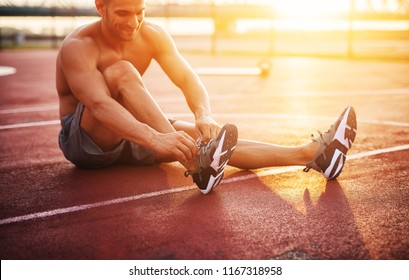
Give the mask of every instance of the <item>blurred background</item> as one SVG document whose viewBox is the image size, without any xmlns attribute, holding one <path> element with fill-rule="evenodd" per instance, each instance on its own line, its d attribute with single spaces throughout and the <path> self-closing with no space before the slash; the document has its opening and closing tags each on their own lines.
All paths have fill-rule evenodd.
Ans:
<svg viewBox="0 0 409 280">
<path fill-rule="evenodd" d="M 173 36 L 181 52 L 259 55 L 268 56 L 308 56 L 362 58 L 380 58 L 405 60 L 409 59 L 409 0 L 193 0 L 147 0 L 147 18 L 167 29 Z M 37 48 L 58 48 L 65 36 L 76 27 L 98 19 L 93 0 L 0 0 L 0 49 Z"/>
</svg>

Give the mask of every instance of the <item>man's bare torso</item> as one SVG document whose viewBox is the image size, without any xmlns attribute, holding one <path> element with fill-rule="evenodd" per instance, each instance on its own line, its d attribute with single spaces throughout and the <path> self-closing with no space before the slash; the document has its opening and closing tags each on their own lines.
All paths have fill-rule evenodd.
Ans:
<svg viewBox="0 0 409 280">
<path fill-rule="evenodd" d="M 101 31 L 100 21 L 88 25 L 77 29 L 68 35 L 63 44 L 71 40 L 81 40 L 94 49 L 93 51 L 98 52 L 97 61 L 90 60 L 88 63 L 95 64 L 97 69 L 102 72 L 109 66 L 120 60 L 125 60 L 131 62 L 142 76 L 145 72 L 154 56 L 154 49 L 152 45 L 153 42 L 151 34 L 155 30 L 155 26 L 145 22 L 144 23 L 135 39 L 127 43 L 119 48 L 115 45 L 109 45 L 103 38 Z M 58 55 L 56 65 L 56 85 L 58 93 L 60 105 L 60 117 L 67 115 L 75 111 L 78 101 L 70 89 L 64 73 L 64 67 L 61 61 L 61 51 Z"/>
</svg>

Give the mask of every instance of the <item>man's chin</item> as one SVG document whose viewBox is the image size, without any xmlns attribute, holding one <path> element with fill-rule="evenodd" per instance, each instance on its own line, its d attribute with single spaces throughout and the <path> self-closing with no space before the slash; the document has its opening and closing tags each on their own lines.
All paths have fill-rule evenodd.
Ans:
<svg viewBox="0 0 409 280">
<path fill-rule="evenodd" d="M 135 39 L 136 38 L 139 31 L 139 29 L 136 29 L 132 31 L 128 31 L 119 33 L 119 36 L 122 40 L 127 41 L 131 41 Z"/>
<path fill-rule="evenodd" d="M 133 34 L 120 34 L 120 36 L 119 36 L 121 40 L 126 41 L 131 41 L 135 39 L 136 38 L 136 34 L 138 33 L 134 32 Z"/>
</svg>

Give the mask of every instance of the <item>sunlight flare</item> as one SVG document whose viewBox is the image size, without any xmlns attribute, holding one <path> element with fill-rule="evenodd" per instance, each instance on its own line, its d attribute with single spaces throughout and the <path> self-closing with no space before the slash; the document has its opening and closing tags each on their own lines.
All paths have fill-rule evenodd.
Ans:
<svg viewBox="0 0 409 280">
<path fill-rule="evenodd" d="M 294 19 L 315 18 L 328 18 L 335 17 L 348 12 L 350 8 L 351 0 L 311 0 L 307 1 L 303 0 L 288 0 L 284 1 L 280 0 L 255 0 L 251 1 L 248 1 L 249 3 L 270 5 L 274 11 L 277 16 L 281 17 Z"/>
</svg>

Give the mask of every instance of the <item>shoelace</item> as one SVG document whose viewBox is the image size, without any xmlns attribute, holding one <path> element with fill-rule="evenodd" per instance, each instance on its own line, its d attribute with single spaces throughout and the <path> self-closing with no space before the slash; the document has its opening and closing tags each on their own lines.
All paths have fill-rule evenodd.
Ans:
<svg viewBox="0 0 409 280">
<path fill-rule="evenodd" d="M 326 140 L 323 136 L 323 133 L 319 130 L 317 130 L 318 134 L 319 134 L 319 138 L 320 138 L 322 143 L 327 147 L 329 145 Z M 304 172 L 308 172 L 311 168 L 312 167 L 306 166 L 303 170 Z M 311 137 L 314 138 L 314 134 L 311 134 Z"/>
<path fill-rule="evenodd" d="M 199 135 L 199 140 L 197 144 L 197 146 L 199 150 L 199 154 L 203 154 L 202 155 L 206 154 L 210 147 L 213 141 L 213 139 L 212 139 L 208 142 L 203 142 L 202 139 L 202 135 L 198 130 L 197 132 Z M 200 180 L 202 180 L 201 173 L 200 171 L 202 166 L 203 166 L 202 157 L 200 156 L 198 156 L 198 162 L 197 160 L 198 167 L 199 168 L 194 171 L 192 171 L 186 170 L 184 174 L 185 177 L 189 177 L 188 176 L 193 174 L 194 173 L 199 173 Z M 199 172 L 196 171 L 199 170 Z"/>
<path fill-rule="evenodd" d="M 319 130 L 317 131 L 322 142 L 325 146 L 328 146 L 328 144 L 325 138 L 323 137 L 323 133 Z"/>
</svg>

